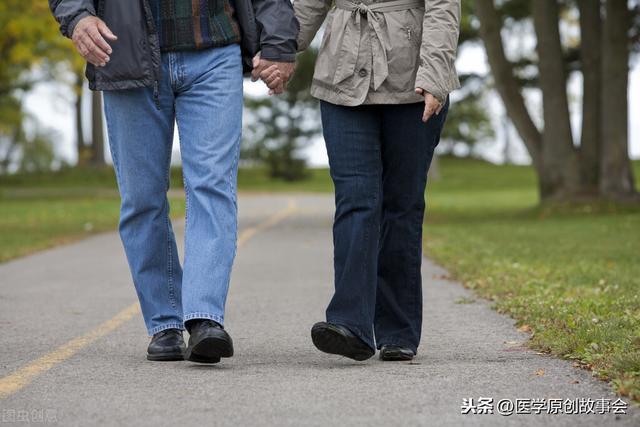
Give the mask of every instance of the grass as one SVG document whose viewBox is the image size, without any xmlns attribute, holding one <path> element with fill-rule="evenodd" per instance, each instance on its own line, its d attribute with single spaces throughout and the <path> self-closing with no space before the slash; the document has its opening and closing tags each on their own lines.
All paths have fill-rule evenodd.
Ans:
<svg viewBox="0 0 640 427">
<path fill-rule="evenodd" d="M 493 300 L 497 309 L 515 318 L 523 329 L 532 331 L 531 347 L 563 357 L 591 370 L 600 378 L 610 381 L 620 394 L 640 401 L 640 220 L 640 208 L 608 204 L 578 205 L 538 205 L 535 176 L 529 167 L 493 166 L 479 161 L 441 159 L 441 179 L 429 183 L 426 252 L 481 296 Z M 12 176 L 0 179 L 0 262 L 101 231 L 116 229 L 119 200 L 112 170 L 91 171 L 70 169 L 53 174 Z M 314 170 L 307 181 L 296 183 L 273 182 L 263 169 L 241 170 L 239 181 L 240 191 L 332 191 L 327 170 Z M 172 214 L 184 215 L 184 199 L 171 193 Z M 179 169 L 171 172 L 172 188 L 179 188 L 182 180 Z M 474 299 L 460 299 L 457 304 L 473 304 Z M 635 162 L 636 177 L 640 177 L 640 162 Z"/>
<path fill-rule="evenodd" d="M 621 395 L 640 401 L 640 243 L 640 208 L 607 204 L 556 205 L 538 206 L 535 185 L 535 178 L 530 168 L 513 166 L 489 166 L 481 162 L 444 159 L 441 166 L 442 180 L 430 184 L 428 197 L 429 211 L 426 228 L 428 254 L 449 269 L 453 276 L 483 297 L 493 300 L 497 309 L 515 318 L 523 329 L 532 331 L 531 347 L 563 357 L 592 370 L 597 377 L 609 381 Z M 640 169 L 636 163 L 636 176 L 640 176 Z"/>
<path fill-rule="evenodd" d="M 119 198 L 112 168 L 90 169 L 69 168 L 53 173 L 29 174 L 0 177 L 0 263 L 63 243 L 68 243 L 98 232 L 117 229 Z M 270 180 L 264 169 L 244 169 L 240 171 L 239 184 L 241 191 L 332 191 L 327 169 L 311 170 L 309 180 L 292 183 Z M 180 194 L 170 193 L 171 212 L 174 217 L 182 217 L 184 213 L 184 199 Z M 171 188 L 181 188 L 183 179 L 179 168 L 171 169 Z"/>
</svg>

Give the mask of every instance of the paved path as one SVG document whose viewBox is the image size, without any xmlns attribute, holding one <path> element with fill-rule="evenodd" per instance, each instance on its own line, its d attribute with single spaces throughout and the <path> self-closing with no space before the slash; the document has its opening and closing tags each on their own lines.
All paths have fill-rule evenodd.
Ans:
<svg viewBox="0 0 640 427">
<path fill-rule="evenodd" d="M 374 358 L 362 364 L 317 352 L 310 342 L 309 327 L 322 316 L 332 289 L 331 234 L 332 199 L 327 196 L 241 196 L 241 242 L 228 303 L 227 326 L 235 341 L 236 356 L 212 367 L 181 362 L 149 363 L 144 358 L 147 341 L 118 236 L 111 232 L 0 266 L 0 426 L 2 421 L 47 418 L 62 425 L 164 426 L 221 425 L 247 426 L 354 425 L 419 425 L 442 426 L 481 425 L 535 425 L 640 426 L 639 410 L 623 416 L 525 415 L 506 417 L 498 415 L 461 415 L 462 398 L 596 398 L 616 399 L 607 386 L 565 362 L 529 351 L 520 344 L 528 337 L 515 329 L 512 321 L 492 311 L 483 301 L 468 303 L 472 295 L 456 283 L 442 279 L 446 272 L 425 259 L 425 329 L 420 353 L 413 363 L 383 363 Z"/>
</svg>

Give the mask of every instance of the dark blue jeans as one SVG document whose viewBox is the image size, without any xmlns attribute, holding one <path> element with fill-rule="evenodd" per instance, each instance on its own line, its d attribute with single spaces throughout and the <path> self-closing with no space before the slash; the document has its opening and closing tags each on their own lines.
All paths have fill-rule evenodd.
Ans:
<svg viewBox="0 0 640 427">
<path fill-rule="evenodd" d="M 327 321 L 347 327 L 373 348 L 385 345 L 400 345 L 416 351 L 420 341 L 422 320 L 422 286 L 421 279 L 422 229 L 425 207 L 424 195 L 428 170 L 446 118 L 448 107 L 448 100 L 440 115 L 432 117 L 426 125 L 421 120 L 424 104 L 341 106 L 321 101 L 323 129 L 335 191 L 336 210 L 333 229 L 334 247 L 335 293 L 326 311 Z"/>
</svg>

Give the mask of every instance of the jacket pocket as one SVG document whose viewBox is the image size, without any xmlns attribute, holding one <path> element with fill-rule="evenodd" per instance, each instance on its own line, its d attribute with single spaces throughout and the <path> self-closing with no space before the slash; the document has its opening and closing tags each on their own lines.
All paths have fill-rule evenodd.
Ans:
<svg viewBox="0 0 640 427">
<path fill-rule="evenodd" d="M 146 20 L 140 1 L 122 0 L 102 1 L 102 18 L 118 39 L 111 43 L 113 51 L 109 62 L 106 66 L 96 70 L 96 77 L 100 82 L 114 84 L 114 89 L 118 89 L 117 83 L 127 81 L 137 81 L 141 86 L 153 79 L 153 70 L 150 60 L 150 47 L 147 39 Z"/>
</svg>

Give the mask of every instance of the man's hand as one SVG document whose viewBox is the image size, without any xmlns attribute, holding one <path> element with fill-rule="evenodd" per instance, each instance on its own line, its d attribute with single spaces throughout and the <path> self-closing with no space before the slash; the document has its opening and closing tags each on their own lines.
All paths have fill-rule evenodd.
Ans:
<svg viewBox="0 0 640 427">
<path fill-rule="evenodd" d="M 72 40 L 82 57 L 92 64 L 99 67 L 105 66 L 110 59 L 109 55 L 112 53 L 112 49 L 105 39 L 112 41 L 118 40 L 117 38 L 102 20 L 94 16 L 88 16 L 83 18 L 77 23 L 72 36 Z"/>
<path fill-rule="evenodd" d="M 423 114 L 422 120 L 425 124 L 432 117 L 434 113 L 437 115 L 442 111 L 443 105 L 431 94 L 425 91 L 421 88 L 416 88 L 415 91 L 417 93 L 424 96 L 425 102 L 425 108 Z"/>
<path fill-rule="evenodd" d="M 293 74 L 296 66 L 295 62 L 278 62 L 261 59 L 258 53 L 253 59 L 252 81 L 256 81 L 261 78 L 270 89 L 269 93 L 270 95 L 283 93 L 289 80 Z"/>
</svg>

